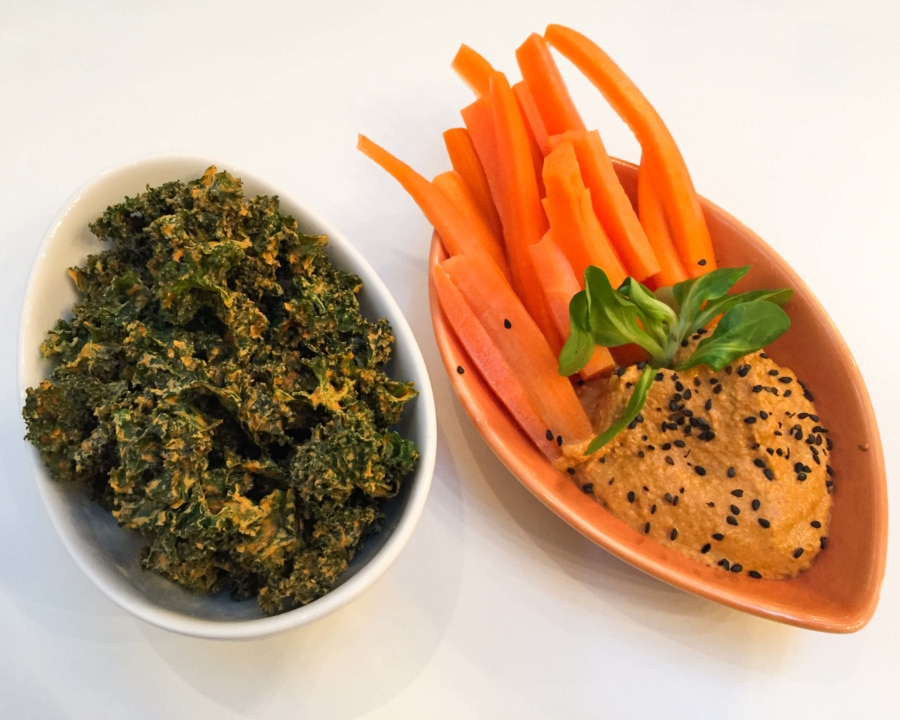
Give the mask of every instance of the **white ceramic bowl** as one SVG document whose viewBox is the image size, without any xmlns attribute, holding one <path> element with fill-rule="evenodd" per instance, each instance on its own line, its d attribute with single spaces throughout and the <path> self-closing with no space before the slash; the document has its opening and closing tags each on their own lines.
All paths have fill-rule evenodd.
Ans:
<svg viewBox="0 0 900 720">
<path fill-rule="evenodd" d="M 210 164 L 241 178 L 247 195 L 279 195 L 282 212 L 296 217 L 303 232 L 327 235 L 330 257 L 336 266 L 358 274 L 363 282 L 361 304 L 367 317 L 387 317 L 396 336 L 391 375 L 414 382 L 419 394 L 407 407 L 399 432 L 418 443 L 421 455 L 414 475 L 407 480 L 400 494 L 389 502 L 385 527 L 378 535 L 370 538 L 352 562 L 339 585 L 324 596 L 300 608 L 267 618 L 253 599 L 237 603 L 225 594 L 199 597 L 140 567 L 137 554 L 144 541 L 136 532 L 123 529 L 78 486 L 51 481 L 36 450 L 32 449 L 34 476 L 56 529 L 73 559 L 102 592 L 120 606 L 150 624 L 188 635 L 211 638 L 234 639 L 263 636 L 312 622 L 345 605 L 374 583 L 385 571 L 407 543 L 422 512 L 431 483 L 436 453 L 436 423 L 433 394 L 425 364 L 411 329 L 382 281 L 352 244 L 324 220 L 285 193 L 238 168 L 199 157 L 173 156 L 142 160 L 107 171 L 84 186 L 70 199 L 52 222 L 35 261 L 24 300 L 19 339 L 19 384 L 23 403 L 26 388 L 35 385 L 50 372 L 39 351 L 40 343 L 57 318 L 67 313 L 76 296 L 65 270 L 80 263 L 86 255 L 100 248 L 87 226 L 107 207 L 166 181 L 197 179 Z"/>
</svg>

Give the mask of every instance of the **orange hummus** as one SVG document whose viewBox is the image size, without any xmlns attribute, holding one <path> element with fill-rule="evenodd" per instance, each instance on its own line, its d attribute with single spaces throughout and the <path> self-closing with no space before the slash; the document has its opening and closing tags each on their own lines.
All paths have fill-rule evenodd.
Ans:
<svg viewBox="0 0 900 720">
<path fill-rule="evenodd" d="M 718 372 L 705 365 L 681 372 L 665 369 L 658 372 L 642 412 L 629 427 L 593 455 L 583 456 L 586 445 L 564 447 L 563 465 L 584 490 L 637 531 L 708 564 L 717 565 L 730 572 L 769 578 L 792 577 L 806 569 L 826 544 L 831 508 L 831 469 L 828 463 L 831 445 L 826 429 L 821 426 L 811 396 L 791 371 L 775 364 L 764 352 L 751 354 Z M 598 433 L 608 427 L 624 410 L 641 370 L 632 365 L 584 390 L 582 400 L 591 410 Z"/>
</svg>

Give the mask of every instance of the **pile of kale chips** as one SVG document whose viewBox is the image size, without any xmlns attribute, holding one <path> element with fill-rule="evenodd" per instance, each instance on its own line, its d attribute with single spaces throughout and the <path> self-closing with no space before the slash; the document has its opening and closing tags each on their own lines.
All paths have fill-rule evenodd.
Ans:
<svg viewBox="0 0 900 720">
<path fill-rule="evenodd" d="M 106 248 L 69 272 L 79 294 L 70 319 L 59 319 L 40 349 L 55 365 L 50 377 L 28 391 L 24 412 L 28 439 L 38 449 L 54 480 L 82 482 L 122 526 L 140 531 L 147 540 L 141 564 L 199 594 L 228 590 L 236 600 L 256 596 L 264 612 L 271 615 L 314 600 L 332 588 L 366 535 L 378 530 L 385 500 L 395 495 L 419 458 L 416 445 L 393 430 L 406 403 L 417 394 L 412 384 L 385 375 L 394 338 L 387 320 L 365 320 L 358 305 L 359 277 L 332 267 L 326 253 L 326 237 L 300 234 L 295 219 L 280 214 L 277 197 L 244 198 L 240 180 L 211 166 L 197 181 L 167 183 L 109 208 L 89 227 Z"/>
</svg>

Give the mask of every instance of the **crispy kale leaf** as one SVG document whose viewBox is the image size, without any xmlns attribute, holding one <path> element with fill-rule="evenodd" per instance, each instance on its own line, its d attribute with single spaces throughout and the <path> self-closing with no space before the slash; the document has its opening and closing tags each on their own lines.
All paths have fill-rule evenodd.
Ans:
<svg viewBox="0 0 900 720">
<path fill-rule="evenodd" d="M 197 593 L 229 590 L 235 598 L 257 597 L 265 613 L 276 613 L 319 597 L 333 586 L 366 536 L 379 528 L 385 501 L 395 495 L 419 458 L 416 446 L 392 429 L 416 391 L 412 384 L 386 375 L 394 338 L 386 319 L 368 320 L 359 311 L 360 278 L 335 268 L 326 255 L 326 238 L 301 234 L 294 218 L 280 214 L 277 197 L 245 198 L 239 180 L 212 167 L 198 181 L 167 183 L 107 209 L 90 227 L 105 248 L 69 272 L 79 294 L 69 318 L 60 319 L 47 335 L 41 351 L 55 365 L 50 377 L 28 391 L 24 411 L 28 438 L 39 450 L 53 479 L 84 483 L 122 526 L 140 531 L 148 541 L 141 564 Z"/>
</svg>

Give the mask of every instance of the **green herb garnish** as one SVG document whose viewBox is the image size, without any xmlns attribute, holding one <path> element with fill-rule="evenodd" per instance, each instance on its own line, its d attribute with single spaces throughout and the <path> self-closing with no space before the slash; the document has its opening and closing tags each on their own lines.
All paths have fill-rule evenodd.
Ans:
<svg viewBox="0 0 900 720">
<path fill-rule="evenodd" d="M 703 363 L 718 371 L 734 360 L 763 347 L 783 334 L 790 327 L 790 318 L 780 306 L 792 296 L 792 289 L 750 291 L 729 295 L 728 291 L 749 271 L 749 267 L 723 268 L 654 292 L 630 276 L 615 290 L 604 271 L 592 266 L 585 271 L 585 289 L 574 296 L 570 304 L 570 334 L 560 354 L 558 371 L 566 376 L 576 373 L 587 364 L 596 345 L 612 347 L 635 343 L 648 352 L 648 359 L 621 418 L 589 444 L 586 452 L 590 454 L 602 447 L 637 417 L 644 405 L 654 377 L 661 368 L 685 370 Z M 676 355 L 684 341 L 719 315 L 720 319 L 712 333 L 701 340 L 687 358 L 676 363 Z"/>
</svg>

